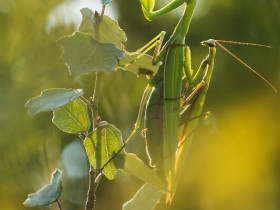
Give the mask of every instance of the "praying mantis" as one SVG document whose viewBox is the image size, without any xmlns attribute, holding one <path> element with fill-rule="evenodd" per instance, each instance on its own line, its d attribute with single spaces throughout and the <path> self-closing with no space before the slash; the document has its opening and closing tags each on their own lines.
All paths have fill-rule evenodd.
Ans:
<svg viewBox="0 0 280 210">
<path fill-rule="evenodd" d="M 147 105 L 145 114 L 146 120 L 145 128 L 147 128 L 146 136 L 147 152 L 150 158 L 150 165 L 155 167 L 160 175 L 167 182 L 167 189 L 166 198 L 170 202 L 174 194 L 180 172 L 188 151 L 189 144 L 184 142 L 188 141 L 192 138 L 192 134 L 197 124 L 198 119 L 189 120 L 200 115 L 201 113 L 205 98 L 209 85 L 214 64 L 214 60 L 216 51 L 214 41 L 206 41 L 201 43 L 209 48 L 209 54 L 203 61 L 198 71 L 193 76 L 190 61 L 190 51 L 189 47 L 185 45 L 185 40 L 194 11 L 197 0 L 176 0 L 156 12 L 153 12 L 154 0 L 149 1 L 141 0 L 142 9 L 146 19 L 151 20 L 155 19 L 173 10 L 185 3 L 186 6 L 183 15 L 175 29 L 172 35 L 163 47 L 161 51 L 159 50 L 164 34 L 161 32 L 159 40 L 155 44 L 155 51 L 153 61 L 154 65 L 161 61 L 164 63 L 150 82 L 148 87 L 152 89 Z M 194 86 L 204 73 L 202 81 L 198 83 L 188 98 L 181 104 L 182 88 L 182 81 L 183 75 L 186 79 L 188 85 Z M 186 123 L 179 125 L 181 107 L 188 107 L 186 119 Z"/>
<path fill-rule="evenodd" d="M 167 5 L 157 11 L 153 11 L 155 0 L 140 0 L 143 12 L 146 19 L 151 21 L 160 17 L 185 4 L 185 10 L 179 22 L 175 28 L 171 36 L 161 49 L 165 32 L 161 33 L 140 50 L 142 51 L 146 46 L 148 49 L 155 48 L 152 64 L 163 63 L 157 73 L 151 80 L 144 93 L 149 95 L 145 113 L 145 137 L 147 148 L 147 153 L 150 159 L 150 166 L 154 167 L 158 174 L 166 182 L 166 201 L 171 202 L 175 192 L 178 182 L 199 118 L 208 115 L 207 113 L 203 114 L 202 110 L 213 70 L 216 51 L 216 44 L 220 46 L 261 78 L 276 91 L 275 87 L 259 74 L 220 44 L 221 40 L 210 39 L 200 43 L 209 48 L 209 53 L 202 62 L 198 70 L 194 73 L 191 67 L 191 55 L 189 47 L 186 45 L 185 40 L 189 28 L 196 4 L 196 0 L 174 0 Z M 244 43 L 250 45 L 264 46 L 264 45 Z M 239 42 L 231 42 L 229 43 L 244 44 Z M 190 94 L 184 99 L 185 93 Z M 183 86 L 185 86 L 185 90 L 183 91 Z"/>
<path fill-rule="evenodd" d="M 196 4 L 196 0 L 174 0 L 164 7 L 156 11 L 153 11 L 155 0 L 140 0 L 144 15 L 147 20 L 154 20 L 184 4 L 185 4 L 185 10 L 179 22 L 167 42 L 161 47 L 166 32 L 162 32 L 137 52 L 141 54 L 136 59 L 154 47 L 155 47 L 152 63 L 155 65 L 161 62 L 158 72 L 153 76 L 144 93 L 135 127 L 132 133 L 122 147 L 108 162 L 114 159 L 130 140 L 140 126 L 141 117 L 143 113 L 144 106 L 146 102 L 145 119 L 145 128 L 142 133 L 146 141 L 146 148 L 150 161 L 150 165 L 160 178 L 165 184 L 164 188 L 160 185 L 156 186 L 166 192 L 166 202 L 171 203 L 185 162 L 198 121 L 201 117 L 209 115 L 202 112 L 203 107 L 209 86 L 214 66 L 214 62 L 216 51 L 216 44 L 220 46 L 238 60 L 255 73 L 276 91 L 275 87 L 259 74 L 220 44 L 221 40 L 210 39 L 200 43 L 210 51 L 196 72 L 193 71 L 191 65 L 191 55 L 190 48 L 186 45 L 185 40 L 189 28 Z M 250 45 L 264 46 L 264 45 L 244 43 Z M 149 183 L 149 178 L 141 178 Z M 244 44 L 239 42 L 231 42 L 229 43 Z M 101 170 L 107 165 L 106 163 Z"/>
</svg>

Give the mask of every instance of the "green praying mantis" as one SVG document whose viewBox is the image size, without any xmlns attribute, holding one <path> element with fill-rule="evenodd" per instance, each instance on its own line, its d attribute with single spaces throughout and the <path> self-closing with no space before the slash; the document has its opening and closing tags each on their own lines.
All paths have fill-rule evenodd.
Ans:
<svg viewBox="0 0 280 210">
<path fill-rule="evenodd" d="M 178 179 L 180 173 L 186 157 L 194 129 L 195 129 L 199 118 L 190 120 L 202 114 L 201 113 L 213 69 L 216 50 L 212 39 L 201 43 L 209 48 L 209 54 L 203 61 L 197 72 L 193 76 L 190 60 L 190 51 L 189 47 L 185 45 L 185 40 L 195 8 L 196 0 L 182 1 L 173 1 L 168 5 L 157 11 L 153 12 L 153 9 L 155 1 L 148 1 L 142 0 L 141 3 L 143 12 L 147 20 L 153 20 L 175 9 L 185 3 L 185 10 L 181 18 L 172 35 L 160 51 L 159 50 L 164 33 L 160 34 L 160 39 L 156 44 L 153 62 L 155 64 L 162 60 L 163 64 L 155 75 L 149 85 L 152 89 L 151 94 L 146 109 L 146 121 L 145 128 L 147 128 L 146 134 L 147 152 L 150 158 L 150 165 L 155 167 L 158 171 L 159 175 L 165 180 L 167 187 L 166 200 L 171 201 L 175 191 Z M 182 104 L 182 86 L 184 75 L 189 86 L 197 85 L 187 99 Z M 180 125 L 180 116 L 184 116 L 185 122 Z M 204 74 L 202 81 L 197 83 L 198 79 Z M 180 115 L 182 108 L 185 109 L 185 114 Z"/>
<path fill-rule="evenodd" d="M 151 21 L 160 17 L 185 4 L 185 10 L 179 22 L 167 42 L 161 47 L 165 33 L 166 32 L 162 32 L 137 52 L 141 53 L 139 57 L 155 46 L 154 56 L 152 60 L 153 64 L 162 63 L 158 71 L 151 80 L 146 89 L 143 96 L 137 121 L 132 136 L 139 127 L 145 103 L 147 102 L 145 113 L 145 136 L 147 152 L 150 160 L 150 166 L 154 168 L 159 176 L 166 185 L 166 201 L 171 203 L 173 197 L 181 174 L 198 121 L 201 117 L 209 115 L 206 113 L 201 113 L 209 86 L 213 70 L 216 51 L 216 44 L 220 46 L 261 78 L 276 91 L 275 87 L 259 74 L 219 43 L 226 41 L 210 39 L 200 43 L 208 48 L 209 52 L 205 59 L 202 62 L 198 70 L 194 72 L 191 67 L 191 57 L 190 48 L 186 45 L 185 40 L 195 8 L 196 0 L 174 0 L 167 5 L 157 11 L 153 11 L 155 0 L 140 0 L 143 12 L 146 19 Z M 227 41 L 231 43 L 263 46 L 265 45 Z M 131 138 L 129 137 L 122 148 L 126 145 Z"/>
</svg>

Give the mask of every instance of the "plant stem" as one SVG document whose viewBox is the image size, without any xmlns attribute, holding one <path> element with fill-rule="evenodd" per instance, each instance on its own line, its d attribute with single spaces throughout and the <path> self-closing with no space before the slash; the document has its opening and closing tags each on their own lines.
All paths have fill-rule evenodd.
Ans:
<svg viewBox="0 0 280 210">
<path fill-rule="evenodd" d="M 98 72 L 96 72 L 95 84 L 94 88 L 93 95 L 91 102 L 92 108 L 92 115 L 93 125 L 93 129 L 94 129 L 98 126 L 99 122 L 98 107 L 98 102 L 100 90 L 100 73 Z"/>
<path fill-rule="evenodd" d="M 54 202 L 56 202 L 60 210 L 62 210 L 62 207 L 58 199 Z"/>
<path fill-rule="evenodd" d="M 86 210 L 91 210 L 94 208 L 95 204 L 96 197 L 95 193 L 99 182 L 103 174 L 99 174 L 96 178 L 96 170 L 91 166 L 90 165 L 89 176 L 89 186 L 87 196 L 86 206 Z M 92 114 L 93 130 L 97 127 L 99 123 L 98 106 L 98 102 L 100 90 L 100 73 L 96 72 L 96 75 L 94 89 L 92 98 L 88 101 L 84 101 L 85 103 L 88 102 L 91 104 L 86 104 L 91 108 Z M 94 15 L 95 23 L 94 29 L 95 31 L 95 38 L 99 43 L 99 27 L 102 20 L 102 16 L 103 16 L 105 10 L 105 6 L 103 6 L 102 9 L 101 16 L 96 10 Z"/>
<path fill-rule="evenodd" d="M 82 96 L 80 96 L 80 98 L 92 111 L 92 106 L 90 102 L 91 101 L 89 101 L 85 98 Z"/>
<path fill-rule="evenodd" d="M 95 170 L 91 167 L 90 166 L 89 177 L 89 187 L 87 195 L 86 208 L 86 210 L 92 210 L 94 208 L 95 204 L 95 202 L 96 198 L 95 193 L 97 186 L 96 182 L 95 184 L 96 175 Z"/>
</svg>

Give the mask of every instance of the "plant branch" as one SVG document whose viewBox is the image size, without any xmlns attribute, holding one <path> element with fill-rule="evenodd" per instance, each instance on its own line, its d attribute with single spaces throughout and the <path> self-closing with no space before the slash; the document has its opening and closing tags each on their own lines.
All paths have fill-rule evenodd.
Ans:
<svg viewBox="0 0 280 210">
<path fill-rule="evenodd" d="M 96 71 L 95 83 L 93 93 L 93 95 L 88 102 L 87 100 L 83 101 L 91 108 L 92 114 L 93 130 L 97 127 L 99 123 L 98 106 L 98 102 L 100 91 L 100 73 Z M 91 210 L 94 208 L 95 204 L 96 197 L 95 193 L 99 182 L 103 174 L 99 174 L 96 178 L 96 170 L 91 166 L 90 165 L 89 176 L 89 186 L 87 195 L 86 206 L 86 210 Z M 102 16 L 103 16 L 105 10 L 105 6 L 103 6 L 102 9 L 101 16 L 96 10 L 94 15 L 95 25 L 94 24 L 95 36 L 96 39 L 99 43 L 99 32 L 100 24 L 102 20 Z"/>
<path fill-rule="evenodd" d="M 96 174 L 93 168 L 91 166 L 89 173 L 89 188 L 87 193 L 86 210 L 92 210 L 94 208 L 95 204 L 96 197 L 95 194 L 97 186 L 96 182 L 95 184 Z"/>
</svg>

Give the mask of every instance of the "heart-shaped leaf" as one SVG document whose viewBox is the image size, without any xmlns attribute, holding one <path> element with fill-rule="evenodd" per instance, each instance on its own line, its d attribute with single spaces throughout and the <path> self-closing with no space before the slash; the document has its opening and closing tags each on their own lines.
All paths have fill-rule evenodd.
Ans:
<svg viewBox="0 0 280 210">
<path fill-rule="evenodd" d="M 83 95 L 83 90 L 81 89 L 75 89 L 55 88 L 51 88 L 53 89 L 49 89 L 42 91 L 40 95 L 36 97 L 31 99 L 26 103 L 25 107 L 27 107 L 29 115 L 33 116 L 41 112 L 49 111 L 51 110 L 55 110 L 74 100 Z"/>
<path fill-rule="evenodd" d="M 115 44 L 109 43 L 99 43 L 88 35 L 77 31 L 74 35 L 61 38 L 58 43 L 62 45 L 64 49 L 63 57 L 65 61 L 69 68 L 70 73 L 77 74 L 86 73 L 94 71 L 112 72 L 118 64 L 118 60 L 125 58 L 124 53 L 118 48 L 117 48 Z"/>
<path fill-rule="evenodd" d="M 61 130 L 67 133 L 75 134 L 79 134 L 79 133 L 88 131 L 90 127 L 91 123 L 88 115 L 88 111 L 87 107 L 80 99 L 76 99 L 75 101 L 69 103 L 53 112 L 53 118 L 52 120 L 55 125 Z"/>
<path fill-rule="evenodd" d="M 96 128 L 85 140 L 84 143 L 91 165 L 96 169 L 100 169 L 119 151 L 123 144 L 122 139 L 121 133 L 114 125 L 106 124 Z M 117 171 L 114 161 L 108 163 L 103 170 L 104 174 L 107 178 L 111 180 L 115 178 Z M 124 150 L 122 150 L 119 155 L 124 154 Z"/>
<path fill-rule="evenodd" d="M 59 170 L 57 169 L 53 172 L 51 182 L 50 184 L 45 186 L 35 193 L 31 194 L 28 195 L 28 197 L 23 204 L 27 206 L 33 207 L 36 206 L 48 205 L 54 202 L 59 198 L 62 191 L 62 172 Z"/>
</svg>

